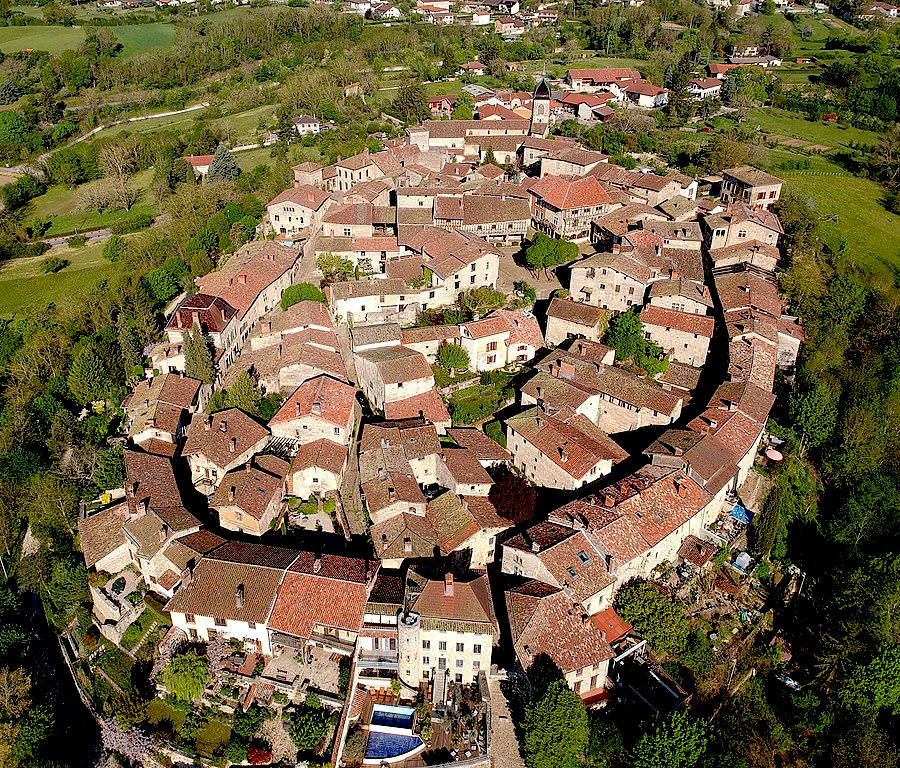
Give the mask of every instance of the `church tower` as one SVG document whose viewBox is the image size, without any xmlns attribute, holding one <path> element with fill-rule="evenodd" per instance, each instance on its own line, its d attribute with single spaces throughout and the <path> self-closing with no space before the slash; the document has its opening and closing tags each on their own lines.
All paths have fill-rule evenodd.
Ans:
<svg viewBox="0 0 900 768">
<path fill-rule="evenodd" d="M 551 96 L 551 90 L 544 76 L 542 76 L 533 93 L 531 121 L 529 135 L 546 138 L 549 132 Z"/>
</svg>

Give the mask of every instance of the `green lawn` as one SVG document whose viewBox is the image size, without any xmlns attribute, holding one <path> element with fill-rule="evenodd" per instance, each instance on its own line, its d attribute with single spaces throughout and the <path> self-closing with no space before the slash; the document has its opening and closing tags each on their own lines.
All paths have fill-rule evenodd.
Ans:
<svg viewBox="0 0 900 768">
<path fill-rule="evenodd" d="M 869 144 L 877 143 L 880 137 L 878 133 L 856 128 L 808 121 L 794 113 L 769 107 L 753 109 L 746 118 L 748 122 L 757 126 L 762 132 L 800 139 L 832 147 L 846 146 L 852 141 Z"/>
<path fill-rule="evenodd" d="M 52 54 L 58 54 L 65 50 L 77 48 L 86 37 L 83 27 L 68 27 L 44 25 L 27 26 L 0 27 L 0 50 L 4 53 L 13 53 L 30 48 L 36 50 L 46 51 Z"/>
<path fill-rule="evenodd" d="M 96 658 L 95 665 L 101 669 L 127 694 L 132 688 L 131 675 L 133 661 L 130 657 L 117 647 L 111 645 Z"/>
<path fill-rule="evenodd" d="M 137 25 L 126 25 L 109 28 L 124 47 L 119 56 L 128 57 L 140 54 L 155 48 L 168 48 L 173 45 L 175 36 L 175 28 L 172 24 L 162 22 Z"/>
<path fill-rule="evenodd" d="M 836 164 L 824 158 L 813 158 L 811 170 L 798 171 L 776 170 L 775 174 L 784 179 L 786 190 L 793 190 L 806 197 L 823 220 L 821 228 L 827 242 L 835 248 L 845 237 L 849 255 L 859 264 L 874 271 L 888 270 L 893 275 L 900 269 L 900 217 L 887 211 L 881 202 L 886 193 L 883 187 L 873 181 L 850 175 Z M 770 153 L 775 160 L 785 157 L 798 157 L 795 153 L 778 150 Z"/>
<path fill-rule="evenodd" d="M 45 308 L 49 303 L 62 301 L 69 297 L 87 292 L 101 280 L 113 276 L 119 267 L 105 260 L 102 255 L 102 243 L 95 243 L 76 250 L 65 248 L 53 249 L 48 255 L 57 255 L 70 261 L 70 265 L 56 274 L 46 274 L 41 271 L 40 265 L 47 255 L 34 258 L 12 260 L 0 266 L 0 316 L 5 317 L 25 310 Z"/>
<path fill-rule="evenodd" d="M 46 193 L 31 201 L 25 211 L 26 219 L 51 219 L 51 227 L 46 234 L 47 237 L 60 236 L 72 233 L 109 226 L 136 213 L 148 213 L 155 216 L 156 206 L 149 191 L 153 173 L 152 168 L 134 175 L 131 188 L 142 191 L 141 199 L 129 212 L 121 209 L 99 213 L 95 210 L 83 210 L 79 202 L 77 190 L 61 185 L 51 187 Z"/>
</svg>

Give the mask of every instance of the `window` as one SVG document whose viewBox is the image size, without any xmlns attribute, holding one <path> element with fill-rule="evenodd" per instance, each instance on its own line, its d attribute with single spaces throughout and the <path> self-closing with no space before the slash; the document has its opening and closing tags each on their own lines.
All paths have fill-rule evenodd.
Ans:
<svg viewBox="0 0 900 768">
<path fill-rule="evenodd" d="M 489 342 L 487 345 L 487 350 L 490 351 L 496 351 L 498 346 L 497 342 Z"/>
<path fill-rule="evenodd" d="M 489 355 L 487 358 L 487 362 L 488 364 L 492 364 L 497 361 L 496 360 L 496 355 Z"/>
<path fill-rule="evenodd" d="M 426 650 L 430 649 L 431 645 L 430 641 L 428 640 L 423 640 L 422 643 L 422 648 Z"/>
<path fill-rule="evenodd" d="M 476 654 L 481 654 L 482 650 L 482 646 L 479 644 L 475 644 L 473 647 L 473 652 Z"/>
<path fill-rule="evenodd" d="M 227 623 L 225 619 L 216 618 L 213 623 L 217 626 L 223 626 L 223 627 L 227 625 Z"/>
<path fill-rule="evenodd" d="M 464 643 L 456 643 L 456 651 L 460 653 L 464 652 Z"/>
<path fill-rule="evenodd" d="M 424 665 L 426 665 L 430 664 L 430 657 L 428 656 L 423 656 L 423 658 L 422 660 Z"/>
<path fill-rule="evenodd" d="M 462 683 L 463 681 L 463 676 L 460 672 L 455 675 L 455 682 L 458 683 Z"/>
<path fill-rule="evenodd" d="M 334 427 L 333 432 L 335 436 L 340 435 L 340 428 L 338 427 Z"/>
<path fill-rule="evenodd" d="M 343 231 L 344 236 L 351 236 L 351 228 L 347 227 L 345 227 Z"/>
<path fill-rule="evenodd" d="M 441 651 L 446 651 L 447 649 L 447 642 L 445 641 L 439 641 L 438 649 Z"/>
<path fill-rule="evenodd" d="M 581 689 L 581 681 L 576 681 L 574 687 L 574 692 L 579 693 Z"/>
<path fill-rule="evenodd" d="M 476 271 L 476 263 L 472 263 L 471 266 L 471 270 L 472 272 Z"/>
<path fill-rule="evenodd" d="M 248 628 L 251 629 L 256 629 L 256 623 L 254 622 L 248 622 Z"/>
<path fill-rule="evenodd" d="M 185 621 L 192 624 L 195 623 L 195 615 L 191 613 L 186 613 L 185 616 Z"/>
<path fill-rule="evenodd" d="M 566 569 L 568 574 L 573 580 L 578 578 L 578 575 L 574 568 L 570 567 Z"/>
<path fill-rule="evenodd" d="M 476 660 L 472 662 L 473 670 L 478 671 L 480 668 L 480 661 Z"/>
<path fill-rule="evenodd" d="M 470 284 L 474 284 L 476 280 L 476 276 L 474 275 L 473 274 L 470 278 Z"/>
<path fill-rule="evenodd" d="M 578 559 L 582 564 L 586 564 L 590 563 L 591 559 L 589 555 L 586 552 L 582 551 L 577 554 Z"/>
<path fill-rule="evenodd" d="M 462 659 L 457 659 L 455 663 L 456 668 L 462 669 L 464 666 L 464 660 Z"/>
<path fill-rule="evenodd" d="M 438 669 L 441 670 L 446 670 L 447 666 L 447 662 L 446 658 L 440 657 L 439 656 L 438 663 Z"/>
</svg>

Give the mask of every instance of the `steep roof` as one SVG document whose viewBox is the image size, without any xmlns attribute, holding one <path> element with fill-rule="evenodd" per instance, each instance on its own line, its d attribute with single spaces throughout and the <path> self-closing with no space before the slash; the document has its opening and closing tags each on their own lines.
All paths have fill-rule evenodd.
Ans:
<svg viewBox="0 0 900 768">
<path fill-rule="evenodd" d="M 182 452 L 185 456 L 202 455 L 220 467 L 225 467 L 234 462 L 235 458 L 266 438 L 270 434 L 268 429 L 237 408 L 231 408 L 223 411 L 193 420 Z M 234 449 L 230 446 L 234 439 Z"/>
<path fill-rule="evenodd" d="M 389 346 L 360 351 L 355 353 L 358 357 L 375 365 L 383 382 L 387 384 L 392 384 L 406 382 L 433 377 L 433 373 L 424 356 L 417 351 L 400 346 Z"/>
<path fill-rule="evenodd" d="M 611 204 L 613 202 L 608 192 L 598 179 L 592 176 L 587 176 L 574 179 L 565 179 L 560 177 L 547 175 L 541 178 L 531 186 L 531 193 L 557 209 L 567 210 Z"/>
<path fill-rule="evenodd" d="M 311 416 L 338 427 L 345 428 L 351 420 L 356 400 L 356 388 L 344 382 L 323 374 L 304 381 L 285 401 L 270 421 L 269 425 L 285 423 L 300 418 Z"/>
</svg>

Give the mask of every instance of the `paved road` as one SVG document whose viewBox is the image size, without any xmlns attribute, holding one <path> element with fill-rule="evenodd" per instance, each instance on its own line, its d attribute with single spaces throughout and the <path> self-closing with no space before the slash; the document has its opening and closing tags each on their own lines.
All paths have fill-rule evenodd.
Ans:
<svg viewBox="0 0 900 768">
<path fill-rule="evenodd" d="M 88 232 L 82 233 L 88 242 L 103 240 L 111 236 L 113 232 L 107 228 L 106 229 L 94 230 Z M 67 245 L 67 241 L 74 235 L 70 234 L 68 235 L 43 239 L 42 242 L 46 243 L 52 248 L 59 247 Z"/>
</svg>

